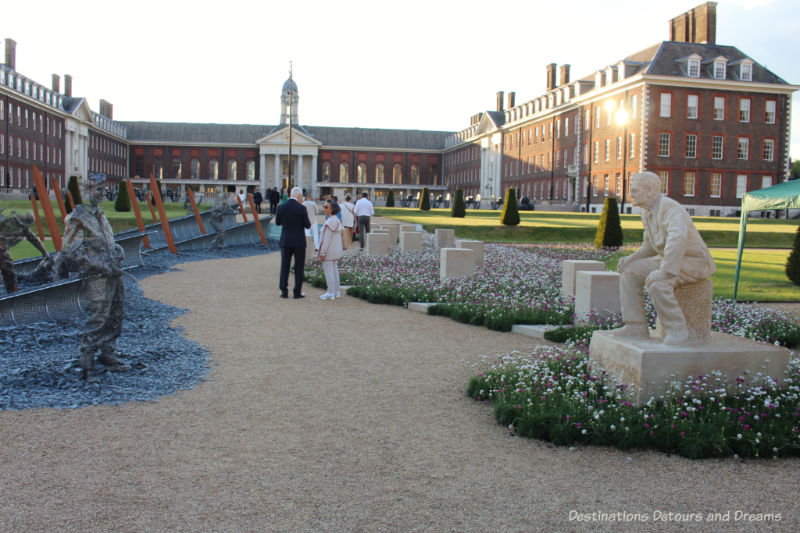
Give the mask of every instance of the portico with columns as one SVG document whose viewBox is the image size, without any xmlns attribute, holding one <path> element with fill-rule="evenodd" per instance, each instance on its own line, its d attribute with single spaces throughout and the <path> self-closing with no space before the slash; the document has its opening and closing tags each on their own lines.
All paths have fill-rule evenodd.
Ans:
<svg viewBox="0 0 800 533">
<path fill-rule="evenodd" d="M 293 127 L 291 131 L 292 135 L 291 158 L 292 162 L 291 183 L 288 182 L 289 176 L 289 125 L 280 128 L 261 138 L 256 141 L 259 149 L 260 166 L 259 187 L 262 192 L 271 187 L 276 187 L 280 190 L 285 187 L 298 186 L 307 190 L 317 197 L 317 183 L 318 151 L 322 143 L 314 138 L 300 127 Z"/>
</svg>

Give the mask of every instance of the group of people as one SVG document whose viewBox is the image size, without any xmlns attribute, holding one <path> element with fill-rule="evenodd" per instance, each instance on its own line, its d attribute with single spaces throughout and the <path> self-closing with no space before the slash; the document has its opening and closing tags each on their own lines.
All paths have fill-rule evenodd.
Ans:
<svg viewBox="0 0 800 533">
<path fill-rule="evenodd" d="M 278 206 L 276 211 L 275 224 L 282 227 L 279 245 L 281 249 L 281 263 L 279 285 L 281 298 L 289 298 L 288 283 L 289 273 L 293 258 L 295 275 L 293 291 L 293 299 L 305 298 L 302 287 L 306 254 L 306 236 L 311 235 L 315 250 L 322 264 L 326 280 L 327 290 L 320 298 L 324 300 L 332 300 L 341 297 L 338 267 L 338 260 L 343 256 L 343 251 L 352 245 L 354 232 L 358 231 L 361 249 L 365 243 L 365 236 L 370 230 L 370 219 L 374 214 L 374 209 L 366 191 L 354 206 L 351 202 L 351 196 L 347 195 L 344 202 L 340 204 L 335 196 L 324 198 L 321 209 L 325 219 L 320 231 L 317 224 L 317 205 L 312 195 L 305 195 L 301 187 L 293 187 L 289 199 Z"/>
</svg>

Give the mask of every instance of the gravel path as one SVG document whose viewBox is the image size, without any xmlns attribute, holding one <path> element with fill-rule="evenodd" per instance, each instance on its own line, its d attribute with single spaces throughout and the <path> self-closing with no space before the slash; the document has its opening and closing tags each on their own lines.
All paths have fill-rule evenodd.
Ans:
<svg viewBox="0 0 800 533">
<path fill-rule="evenodd" d="M 182 264 L 180 270 L 148 278 L 141 283 L 146 296 L 191 311 L 173 320 L 189 339 L 212 350 L 210 379 L 189 390 L 151 402 L 66 410 L 44 409 L 0 413 L 0 531 L 221 531 L 675 531 L 798 531 L 798 460 L 741 461 L 736 459 L 693 461 L 660 453 L 594 448 L 557 448 L 539 441 L 513 437 L 493 420 L 490 408 L 467 398 L 464 393 L 470 370 L 464 361 L 477 362 L 479 354 L 529 349 L 531 338 L 464 325 L 443 317 L 431 317 L 396 307 L 372 305 L 350 297 L 320 302 L 321 290 L 306 287 L 307 299 L 281 300 L 277 292 L 278 254 Z M 768 523 L 737 520 L 737 513 L 780 513 L 780 521 Z M 611 513 L 594 522 L 570 521 L 570 513 Z M 729 513 L 729 522 L 707 522 L 708 513 Z M 679 522 L 676 518 L 695 520 L 686 513 L 702 513 L 699 522 Z M 609 518 L 649 521 L 617 523 Z"/>
</svg>

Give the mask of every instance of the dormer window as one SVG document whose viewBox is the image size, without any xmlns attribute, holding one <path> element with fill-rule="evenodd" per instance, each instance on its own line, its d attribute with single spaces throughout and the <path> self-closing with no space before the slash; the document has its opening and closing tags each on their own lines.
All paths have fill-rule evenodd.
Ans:
<svg viewBox="0 0 800 533">
<path fill-rule="evenodd" d="M 753 61 L 746 60 L 741 62 L 740 67 L 740 81 L 752 81 L 753 65 Z"/>
<path fill-rule="evenodd" d="M 700 61 L 697 59 L 689 59 L 687 62 L 687 76 L 696 78 L 700 77 Z"/>
<path fill-rule="evenodd" d="M 701 65 L 702 57 L 698 54 L 694 54 L 677 60 L 678 63 L 682 64 L 682 69 L 686 76 L 696 78 L 700 78 L 701 69 Z"/>
<path fill-rule="evenodd" d="M 713 64 L 713 75 L 715 79 L 726 79 L 727 61 L 723 59 L 716 59 Z"/>
</svg>

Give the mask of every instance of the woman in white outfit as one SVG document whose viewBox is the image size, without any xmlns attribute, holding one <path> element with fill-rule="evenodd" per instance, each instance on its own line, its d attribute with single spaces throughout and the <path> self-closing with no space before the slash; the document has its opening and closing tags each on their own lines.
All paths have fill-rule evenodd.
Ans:
<svg viewBox="0 0 800 533">
<path fill-rule="evenodd" d="M 319 297 L 324 300 L 337 298 L 341 296 L 340 291 L 338 265 L 338 261 L 343 254 L 342 237 L 343 225 L 337 215 L 340 210 L 339 205 L 329 198 L 323 206 L 324 213 L 327 217 L 321 233 L 319 245 L 319 257 L 322 263 L 328 291 Z"/>
<path fill-rule="evenodd" d="M 344 228 L 344 232 L 347 234 L 344 237 L 345 246 L 349 247 L 352 243 L 353 231 L 355 224 L 355 217 L 353 213 L 354 206 L 351 202 L 351 197 L 348 193 L 345 198 L 345 202 L 341 204 L 341 211 L 342 215 L 341 218 Z"/>
</svg>

